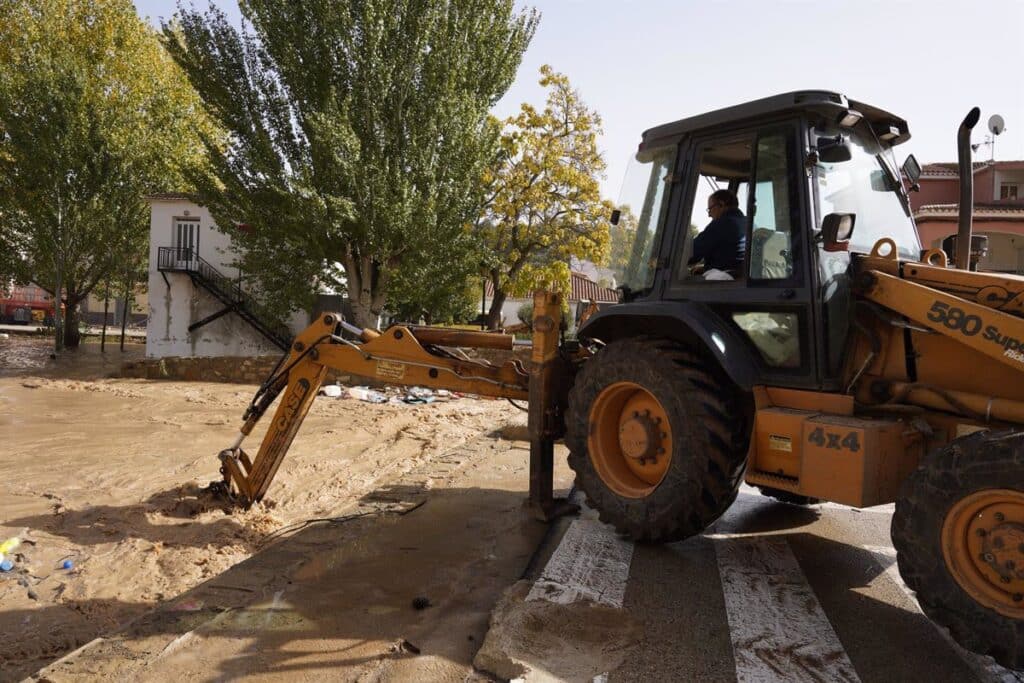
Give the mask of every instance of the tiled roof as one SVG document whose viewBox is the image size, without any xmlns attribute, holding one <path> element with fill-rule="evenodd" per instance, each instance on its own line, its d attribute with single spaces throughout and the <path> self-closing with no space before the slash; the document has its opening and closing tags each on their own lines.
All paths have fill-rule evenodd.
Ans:
<svg viewBox="0 0 1024 683">
<path fill-rule="evenodd" d="M 188 193 L 170 192 L 165 192 L 163 193 L 154 193 L 146 195 L 145 199 L 151 201 L 174 201 L 183 200 L 194 201 L 194 196 Z"/>
<path fill-rule="evenodd" d="M 997 204 L 983 203 L 974 204 L 973 220 L 978 221 L 992 220 L 1015 221 L 1024 221 L 1024 202 L 1016 202 L 1012 203 L 1002 202 Z M 916 220 L 958 220 L 958 203 L 949 204 L 938 204 L 924 205 L 918 208 L 914 214 Z"/>
<path fill-rule="evenodd" d="M 572 272 L 571 276 L 572 292 L 568 301 L 580 301 L 584 300 L 602 303 L 617 303 L 619 299 L 619 294 L 617 290 L 602 286 L 590 280 L 580 273 Z M 494 290 L 492 282 L 488 279 L 485 284 L 485 298 L 493 298 Z"/>
<path fill-rule="evenodd" d="M 596 302 L 619 302 L 619 294 L 617 290 L 601 286 L 585 277 L 584 275 L 575 272 L 571 274 L 572 278 L 572 294 L 571 299 L 577 301 L 584 300 Z"/>
<path fill-rule="evenodd" d="M 955 178 L 959 176 L 959 168 L 957 162 L 939 162 L 926 164 L 922 165 L 922 176 L 933 177 L 946 177 Z M 997 170 L 1024 170 L 1024 160 L 1007 160 L 994 162 L 988 161 L 977 161 L 973 162 L 973 170 L 975 173 L 984 168 L 994 165 Z"/>
</svg>

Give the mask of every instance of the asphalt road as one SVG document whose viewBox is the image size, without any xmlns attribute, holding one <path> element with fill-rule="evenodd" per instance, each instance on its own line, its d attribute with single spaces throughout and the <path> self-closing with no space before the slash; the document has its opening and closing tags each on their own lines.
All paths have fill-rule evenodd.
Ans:
<svg viewBox="0 0 1024 683">
<path fill-rule="evenodd" d="M 624 544 L 633 552 L 626 569 L 610 570 L 608 562 L 577 559 L 571 572 L 553 568 L 561 551 L 556 547 L 541 576 L 586 584 L 580 593 L 593 600 L 620 590 L 623 623 L 638 622 L 639 641 L 619 667 L 607 673 L 606 681 L 928 681 L 934 683 L 973 681 L 1022 681 L 1024 677 L 957 647 L 919 611 L 915 600 L 899 579 L 889 535 L 892 506 L 860 510 L 829 504 L 801 507 L 774 502 L 745 486 L 732 508 L 706 534 L 678 543 L 659 546 Z M 610 534 L 587 526 L 589 534 Z M 612 585 L 624 581 L 624 592 Z"/>
</svg>

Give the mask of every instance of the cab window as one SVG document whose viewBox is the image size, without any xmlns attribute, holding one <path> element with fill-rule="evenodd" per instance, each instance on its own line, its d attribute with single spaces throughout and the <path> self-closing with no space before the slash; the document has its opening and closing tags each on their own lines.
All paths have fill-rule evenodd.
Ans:
<svg viewBox="0 0 1024 683">
<path fill-rule="evenodd" d="M 753 136 L 725 141 L 713 141 L 702 144 L 698 152 L 697 176 L 691 212 L 686 224 L 682 256 L 676 278 L 697 282 L 720 279 L 733 280 L 742 278 L 744 271 L 743 263 L 720 263 L 724 257 L 734 253 L 742 260 L 749 232 L 749 221 L 747 217 L 749 198 L 749 182 L 752 166 Z M 695 243 L 699 238 L 706 245 L 710 234 L 704 235 L 714 218 L 708 208 L 712 201 L 712 194 L 722 190 L 729 191 L 735 196 L 744 226 L 736 244 L 720 244 L 717 249 L 719 253 L 710 258 L 702 258 L 695 254 Z"/>
<path fill-rule="evenodd" d="M 788 279 L 794 276 L 794 252 L 795 230 L 793 215 L 794 193 L 793 174 L 790 167 L 790 137 L 784 130 L 761 135 L 758 140 L 756 151 L 752 232 L 749 244 L 749 278 L 759 280 L 775 280 Z"/>
</svg>

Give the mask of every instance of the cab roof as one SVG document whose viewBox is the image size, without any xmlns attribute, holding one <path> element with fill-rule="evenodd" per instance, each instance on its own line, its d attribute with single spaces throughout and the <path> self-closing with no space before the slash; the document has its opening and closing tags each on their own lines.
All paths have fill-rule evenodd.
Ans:
<svg viewBox="0 0 1024 683">
<path fill-rule="evenodd" d="M 821 90 L 802 90 L 767 97 L 697 115 L 651 128 L 643 133 L 642 148 L 658 143 L 672 143 L 686 135 L 784 113 L 795 113 L 806 112 L 820 115 L 836 123 L 851 110 L 859 112 L 878 134 L 896 132 L 895 137 L 888 137 L 888 145 L 898 145 L 910 139 L 910 133 L 906 121 L 888 112 L 870 105 L 852 100 L 837 92 Z"/>
</svg>

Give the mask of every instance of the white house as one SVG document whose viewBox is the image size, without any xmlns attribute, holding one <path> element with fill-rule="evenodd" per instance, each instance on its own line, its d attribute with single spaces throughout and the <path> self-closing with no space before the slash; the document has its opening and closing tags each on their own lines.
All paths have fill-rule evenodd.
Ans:
<svg viewBox="0 0 1024 683">
<path fill-rule="evenodd" d="M 176 356 L 251 356 L 281 353 L 290 337 L 308 326 L 309 316 L 303 313 L 294 314 L 286 330 L 277 328 L 258 312 L 256 306 L 239 285 L 239 270 L 231 265 L 236 254 L 230 236 L 218 230 L 207 209 L 183 194 L 167 193 L 150 195 L 151 217 L 148 284 L 149 318 L 147 329 L 146 356 L 153 358 Z"/>
</svg>

